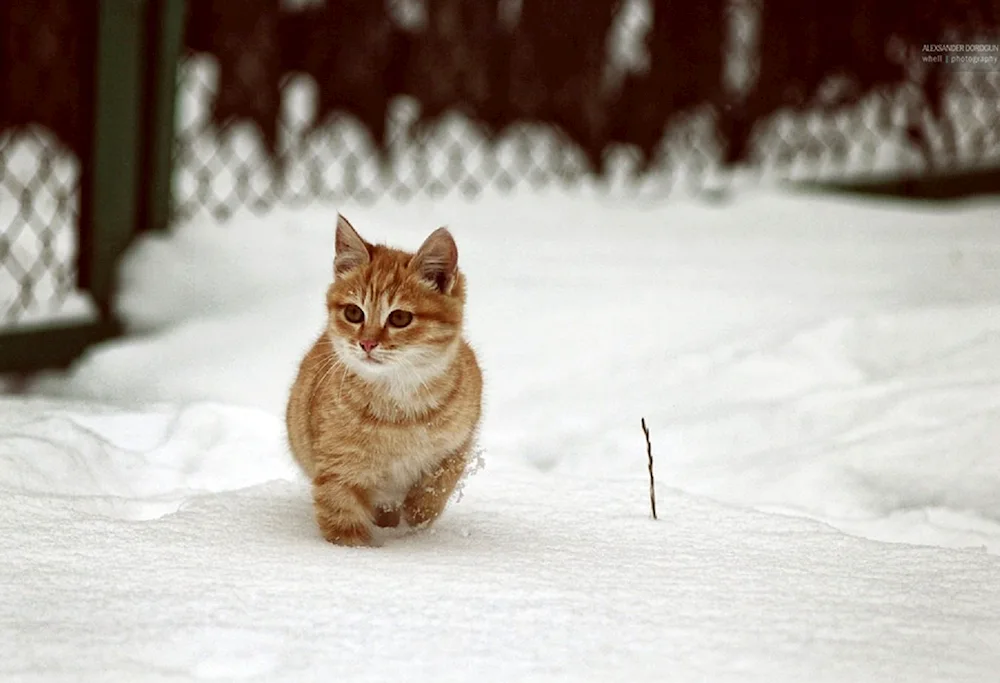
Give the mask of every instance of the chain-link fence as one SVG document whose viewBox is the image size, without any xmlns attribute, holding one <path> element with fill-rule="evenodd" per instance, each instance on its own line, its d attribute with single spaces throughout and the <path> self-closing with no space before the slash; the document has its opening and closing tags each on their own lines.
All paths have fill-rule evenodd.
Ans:
<svg viewBox="0 0 1000 683">
<path fill-rule="evenodd" d="M 35 2 L 0 2 L 0 326 L 51 318 L 56 312 L 72 312 L 79 300 L 75 298 L 80 181 L 80 156 L 88 138 L 86 111 L 89 101 L 87 67 L 92 65 L 86 31 L 94 11 L 72 0 L 39 0 Z"/>
<path fill-rule="evenodd" d="M 75 157 L 43 129 L 0 134 L 0 291 L 3 295 L 0 305 L 0 325 L 15 322 L 25 323 L 51 317 L 53 312 L 66 309 L 75 290 L 77 221 L 79 210 L 79 165 Z"/>
<path fill-rule="evenodd" d="M 471 196 L 487 189 L 596 181 L 612 192 L 662 197 L 680 188 L 722 190 L 738 170 L 752 168 L 751 178 L 848 179 L 872 174 L 925 175 L 1000 163 L 1000 67 L 987 65 L 958 67 L 925 62 L 922 47 L 960 39 L 995 48 L 1000 4 L 993 0 L 952 3 L 859 0 L 808 6 L 794 0 L 710 0 L 702 4 L 654 0 L 594 0 L 584 5 L 568 0 L 397 0 L 385 3 L 333 0 L 282 7 L 270 0 L 247 0 L 238 12 L 223 0 L 202 3 L 189 17 L 187 55 L 181 67 L 181 103 L 175 165 L 174 212 L 180 220 L 205 211 L 221 219 L 244 207 L 258 212 L 278 203 L 460 193 Z"/>
</svg>

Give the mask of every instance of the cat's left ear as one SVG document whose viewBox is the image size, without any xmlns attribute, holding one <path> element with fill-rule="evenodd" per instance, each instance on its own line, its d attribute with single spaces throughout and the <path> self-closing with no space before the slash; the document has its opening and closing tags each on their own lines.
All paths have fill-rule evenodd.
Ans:
<svg viewBox="0 0 1000 683">
<path fill-rule="evenodd" d="M 446 228 L 442 227 L 433 232 L 424 242 L 411 261 L 410 268 L 416 272 L 427 282 L 443 293 L 449 294 L 457 273 L 458 250 L 453 237 Z"/>
<path fill-rule="evenodd" d="M 370 262 L 370 255 L 367 244 L 360 236 L 349 222 L 342 215 L 338 214 L 335 243 L 336 252 L 334 266 L 335 276 L 339 276 Z"/>
</svg>

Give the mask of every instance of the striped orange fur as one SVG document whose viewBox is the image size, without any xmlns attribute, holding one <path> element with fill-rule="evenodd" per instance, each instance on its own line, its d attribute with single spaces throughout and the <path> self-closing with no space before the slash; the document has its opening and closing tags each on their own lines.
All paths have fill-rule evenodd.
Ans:
<svg viewBox="0 0 1000 683">
<path fill-rule="evenodd" d="M 433 232 L 415 254 L 365 242 L 343 217 L 338 217 L 333 283 L 327 291 L 328 325 L 304 358 L 289 397 L 286 418 L 292 454 L 311 481 L 317 522 L 324 539 L 340 545 L 372 545 L 376 526 L 394 527 L 402 520 L 412 527 L 428 526 L 442 513 L 468 462 L 481 414 L 482 377 L 475 355 L 461 335 L 466 291 L 454 239 L 444 227 Z"/>
</svg>

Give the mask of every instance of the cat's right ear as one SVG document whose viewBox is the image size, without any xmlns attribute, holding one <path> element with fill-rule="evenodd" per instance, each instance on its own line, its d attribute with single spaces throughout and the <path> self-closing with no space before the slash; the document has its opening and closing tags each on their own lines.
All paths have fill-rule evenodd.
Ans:
<svg viewBox="0 0 1000 683">
<path fill-rule="evenodd" d="M 341 276 L 350 271 L 369 263 L 370 259 L 369 247 L 347 220 L 339 212 L 336 229 L 334 270 L 335 277 Z"/>
</svg>

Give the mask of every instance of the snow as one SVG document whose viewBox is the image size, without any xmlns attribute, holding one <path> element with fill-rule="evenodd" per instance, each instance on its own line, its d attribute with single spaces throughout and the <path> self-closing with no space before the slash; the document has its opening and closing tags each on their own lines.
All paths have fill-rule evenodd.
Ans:
<svg viewBox="0 0 1000 683">
<path fill-rule="evenodd" d="M 1000 658 L 1000 216 L 996 200 L 933 207 L 761 191 L 739 194 L 730 203 L 618 201 L 586 190 L 274 211 L 261 218 L 241 215 L 222 227 L 202 218 L 136 244 L 123 264 L 118 309 L 134 335 L 97 346 L 69 371 L 38 377 L 29 396 L 0 398 L 0 587 L 0 674 L 17 680 L 316 679 L 498 680 L 993 681 Z M 487 393 L 481 444 L 485 463 L 432 532 L 390 540 L 381 549 L 347 550 L 322 543 L 312 521 L 308 488 L 289 462 L 281 414 L 296 364 L 322 325 L 337 208 L 368 238 L 414 248 L 438 224 L 453 229 L 469 284 L 468 332 L 486 373 Z M 657 473 L 659 521 L 649 519 L 641 416 L 650 424 Z"/>
<path fill-rule="evenodd" d="M 79 484 L 76 498 L 7 493 L 0 523 L 0 546 L 20 585 L 0 605 L 0 623 L 16 626 L 0 642 L 0 673 L 13 680 L 330 680 L 619 680 L 850 681 L 854 680 L 991 681 L 1000 657 L 1000 562 L 985 553 L 889 545 L 851 538 L 813 522 L 728 508 L 669 489 L 660 489 L 661 521 L 648 519 L 641 484 L 621 477 L 600 482 L 573 474 L 547 479 L 507 464 L 475 474 L 435 532 L 404 538 L 379 549 L 340 549 L 318 541 L 304 484 L 282 480 L 216 495 L 192 494 L 176 514 L 141 524 L 113 511 L 81 513 L 79 502 L 89 484 Z M 206 410 L 218 427 L 248 425 L 246 417 Z M 158 443 L 184 451 L 191 435 L 179 428 Z M 84 409 L 91 421 L 112 436 L 120 428 Z M 158 475 L 157 462 L 131 472 L 137 481 Z M 279 422 L 259 417 L 265 433 L 280 434 Z"/>
<path fill-rule="evenodd" d="M 206 403 L 127 410 L 92 403 L 52 401 L 43 399 L 17 400 L 8 398 L 0 401 L 3 411 L 0 417 L 0 460 L 7 465 L 0 473 L 0 490 L 31 496 L 56 497 L 78 512 L 131 520 L 154 519 L 177 511 L 191 496 L 242 488 L 273 479 L 294 479 L 297 471 L 285 452 L 284 435 L 273 417 L 252 409 Z"/>
</svg>

